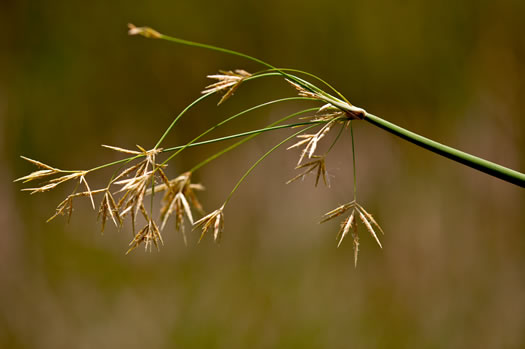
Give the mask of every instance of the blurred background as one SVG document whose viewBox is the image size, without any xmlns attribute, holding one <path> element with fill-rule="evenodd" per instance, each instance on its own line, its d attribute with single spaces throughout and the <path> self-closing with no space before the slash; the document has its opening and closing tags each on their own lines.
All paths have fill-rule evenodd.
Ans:
<svg viewBox="0 0 525 349">
<path fill-rule="evenodd" d="M 18 156 L 24 155 L 61 168 L 87 169 L 120 157 L 99 145 L 107 144 L 130 148 L 138 144 L 151 149 L 173 118 L 209 83 L 205 75 L 224 69 L 242 68 L 252 72 L 262 69 L 252 62 L 218 53 L 127 35 L 127 23 L 147 25 L 167 34 L 242 51 L 277 65 L 310 71 L 329 81 L 353 103 L 419 134 L 524 172 L 525 56 L 525 1 L 512 1 L 380 1 L 168 1 L 88 2 L 5 0 L 0 3 L 0 267 L 0 348 L 522 348 L 525 344 L 525 197 L 522 189 L 423 150 L 362 121 L 355 126 L 359 202 L 373 214 L 386 232 L 381 251 L 366 231 L 361 230 L 361 254 L 355 270 L 350 238 L 336 249 L 337 220 L 318 225 L 321 215 L 352 198 L 350 138 L 346 134 L 328 159 L 332 188 L 314 187 L 312 177 L 286 186 L 285 182 L 296 174 L 297 151 L 278 150 L 248 177 L 226 209 L 226 227 L 220 247 L 212 243 L 209 236 L 196 246 L 198 232 L 192 232 L 187 249 L 172 223 L 164 233 L 165 245 L 159 252 L 145 253 L 141 248 L 125 257 L 131 234 L 129 225 L 120 232 L 109 225 L 103 236 L 89 201 L 78 202 L 70 225 L 62 217 L 46 224 L 58 203 L 74 189 L 70 183 L 44 194 L 21 193 L 22 184 L 11 182 L 35 169 Z M 163 146 L 178 145 L 225 117 L 252 105 L 296 93 L 278 78 L 244 84 L 232 98 L 218 108 L 214 97 L 191 111 L 167 138 Z M 200 197 L 207 212 L 218 208 L 246 168 L 290 131 L 263 135 L 204 167 L 193 178 L 207 187 Z M 261 127 L 305 105 L 289 103 L 272 106 L 236 122 L 215 136 Z M 219 144 L 186 151 L 169 164 L 168 173 L 174 177 L 223 147 Z M 112 170 L 89 177 L 92 188 L 103 187 Z"/>
</svg>

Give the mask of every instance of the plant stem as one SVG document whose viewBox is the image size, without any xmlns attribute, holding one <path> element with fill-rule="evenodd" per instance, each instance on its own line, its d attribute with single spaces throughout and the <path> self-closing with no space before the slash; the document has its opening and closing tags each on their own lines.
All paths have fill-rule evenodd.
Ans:
<svg viewBox="0 0 525 349">
<path fill-rule="evenodd" d="M 367 112 L 364 117 L 364 120 L 387 131 L 412 143 L 430 151 L 490 175 L 521 187 L 525 187 L 525 174 L 519 172 L 480 158 L 434 141 L 396 125 Z"/>
<path fill-rule="evenodd" d="M 236 118 L 254 110 L 270 105 L 274 104 L 288 101 L 301 100 L 316 100 L 308 97 L 288 97 L 263 103 L 250 108 L 244 110 L 234 115 L 227 118 L 213 126 L 199 135 L 194 138 L 183 147 L 179 149 L 173 154 L 169 156 L 166 160 L 162 162 L 160 166 L 162 166 L 165 164 L 185 149 L 185 148 L 215 129 L 233 120 Z"/>
<path fill-rule="evenodd" d="M 350 124 L 351 137 L 352 145 L 352 151 L 353 171 L 353 183 L 354 187 L 353 190 L 354 197 L 354 201 L 357 202 L 357 190 L 356 171 L 356 166 L 355 149 L 354 138 L 353 127 L 353 123 L 351 119 Z"/>
<path fill-rule="evenodd" d="M 291 128 L 309 125 L 315 125 L 325 123 L 325 121 L 308 121 L 290 124 L 281 125 L 252 130 L 240 133 L 198 142 L 166 148 L 161 151 L 162 153 L 169 152 L 186 148 L 209 144 L 256 134 L 287 128 Z M 126 163 L 145 156 L 142 154 L 131 157 L 125 158 L 98 166 L 87 171 L 88 172 L 92 172 L 119 164 Z M 305 111 L 298 112 L 293 114 L 294 116 L 303 113 L 301 112 L 315 111 L 319 108 L 312 108 Z M 79 172 L 74 170 L 61 170 L 61 172 L 70 173 Z"/>
<path fill-rule="evenodd" d="M 314 85 L 299 78 L 293 75 L 288 74 L 276 67 L 262 60 L 237 51 L 215 46 L 191 41 L 169 36 L 161 33 L 158 39 L 162 39 L 167 41 L 194 47 L 197 47 L 228 54 L 241 57 L 252 61 L 262 65 L 272 70 L 276 71 L 284 77 L 297 83 L 308 90 L 314 92 L 323 91 Z"/>
<path fill-rule="evenodd" d="M 273 123 L 262 129 L 258 130 L 249 131 L 242 133 L 228 136 L 222 138 L 230 139 L 245 136 L 249 136 L 225 148 L 202 161 L 189 170 L 189 172 L 194 172 L 213 160 L 232 150 L 257 136 L 263 132 L 284 128 L 294 127 L 307 125 L 312 123 L 312 122 L 296 124 L 294 126 L 288 125 L 284 125 L 276 126 L 285 121 L 298 115 L 318 110 L 318 108 L 310 108 L 289 115 Z M 218 141 L 222 139 L 218 138 L 213 141 Z M 195 145 L 198 143 L 194 143 L 191 145 Z M 207 141 L 203 142 L 199 142 L 202 144 Z"/>
<path fill-rule="evenodd" d="M 178 114 L 178 115 L 172 122 L 161 137 L 156 144 L 154 148 L 157 149 L 179 119 L 190 109 L 197 104 L 206 98 L 214 94 L 214 92 L 210 92 L 208 93 L 203 95 L 195 100 L 191 103 Z"/>
</svg>

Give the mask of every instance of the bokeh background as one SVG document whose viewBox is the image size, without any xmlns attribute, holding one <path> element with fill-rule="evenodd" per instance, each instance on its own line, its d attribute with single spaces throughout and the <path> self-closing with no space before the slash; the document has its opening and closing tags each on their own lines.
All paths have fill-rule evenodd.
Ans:
<svg viewBox="0 0 525 349">
<path fill-rule="evenodd" d="M 226 229 L 220 247 L 208 239 L 196 246 L 197 232 L 192 232 L 187 249 L 172 226 L 164 234 L 166 244 L 159 252 L 124 255 L 131 237 L 129 227 L 119 232 L 110 226 L 103 235 L 88 202 L 79 203 L 69 226 L 63 218 L 46 223 L 58 203 L 73 189 L 69 184 L 45 194 L 28 195 L 12 180 L 34 170 L 18 156 L 25 155 L 62 168 L 88 168 L 119 158 L 100 144 L 152 147 L 174 116 L 196 97 L 207 82 L 206 75 L 224 69 L 260 70 L 258 65 L 232 56 L 127 35 L 127 22 L 151 26 L 164 33 L 239 50 L 275 64 L 310 71 L 331 82 L 355 104 L 400 125 L 431 138 L 524 172 L 525 58 L 525 1 L 512 1 L 294 1 L 85 1 L 4 0 L 0 4 L 0 145 L 0 348 L 507 348 L 525 347 L 525 247 L 524 190 L 430 153 L 363 122 L 356 124 L 358 199 L 378 219 L 386 233 L 381 251 L 366 232 L 362 230 L 359 266 L 354 270 L 350 239 L 336 250 L 337 222 L 316 224 L 323 213 L 352 199 L 350 142 L 345 135 L 328 160 L 332 188 L 314 187 L 312 178 L 286 186 L 299 153 L 282 149 L 269 158 L 245 182 L 226 209 Z M 195 108 L 167 138 L 165 146 L 181 144 L 201 130 L 246 107 L 278 97 L 294 95 L 294 91 L 277 78 L 244 85 L 231 100 L 217 108 L 215 100 L 209 100 Z M 194 177 L 208 189 L 200 196 L 207 211 L 218 208 L 237 180 L 256 158 L 288 132 L 262 136 L 203 168 Z M 215 135 L 257 128 L 302 107 L 289 102 L 259 111 Z M 171 163 L 168 171 L 173 177 L 222 147 L 216 145 L 187 151 Z M 111 170 L 90 178 L 91 186 L 100 188 L 111 174 Z"/>
</svg>

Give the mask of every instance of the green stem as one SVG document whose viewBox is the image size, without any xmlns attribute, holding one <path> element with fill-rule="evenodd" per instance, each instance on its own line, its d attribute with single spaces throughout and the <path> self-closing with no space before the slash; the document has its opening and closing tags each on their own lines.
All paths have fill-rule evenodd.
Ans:
<svg viewBox="0 0 525 349">
<path fill-rule="evenodd" d="M 431 140 L 394 124 L 369 113 L 365 113 L 364 120 L 412 143 L 437 154 L 490 175 L 521 187 L 525 187 L 525 174 L 519 172 L 494 163 Z"/>
<path fill-rule="evenodd" d="M 308 125 L 324 123 L 324 121 L 309 121 L 307 122 L 303 122 L 291 124 L 282 125 L 253 130 L 231 135 L 212 139 L 204 141 L 167 148 L 164 149 L 160 152 L 169 152 L 185 148 L 192 147 L 214 143 L 261 133 L 266 132 L 287 128 L 291 128 L 303 126 Z M 135 156 L 118 160 L 98 166 L 87 171 L 88 172 L 92 172 L 109 167 L 119 164 L 125 163 L 129 162 L 138 158 L 144 157 L 143 153 Z M 69 173 L 79 172 L 78 171 L 68 170 L 64 170 L 60 172 Z M 319 108 L 313 108 L 302 111 L 304 112 L 315 111 Z M 294 114 L 294 116 L 302 113 L 303 112 L 298 112 Z"/>
<path fill-rule="evenodd" d="M 356 166 L 355 147 L 354 138 L 353 127 L 353 123 L 351 119 L 350 124 L 351 137 L 352 145 L 352 152 L 353 172 L 353 183 L 354 187 L 353 189 L 354 197 L 354 201 L 357 202 L 357 195 Z"/>
<path fill-rule="evenodd" d="M 242 115 L 262 107 L 277 103 L 288 101 L 301 100 L 314 100 L 316 99 L 305 97 L 287 97 L 289 98 L 284 98 L 260 104 L 250 108 L 244 110 L 232 116 L 231 116 L 215 125 L 210 128 L 194 138 L 184 146 L 176 151 L 176 152 L 168 157 L 160 166 L 165 164 L 181 152 L 188 146 L 195 142 L 210 132 L 230 121 Z"/>
<path fill-rule="evenodd" d="M 325 156 L 326 155 L 330 152 L 337 142 L 342 134 L 345 128 L 345 123 L 343 123 L 336 137 L 335 137 L 327 151 L 325 152 Z"/>
<path fill-rule="evenodd" d="M 278 72 L 285 78 L 289 79 L 297 83 L 304 88 L 312 92 L 323 91 L 316 86 L 297 77 L 286 73 L 280 69 L 262 60 L 246 54 L 232 50 L 224 48 L 206 44 L 191 41 L 169 36 L 159 33 L 158 39 L 162 39 L 167 41 L 185 45 L 189 46 L 202 48 L 210 50 L 224 53 L 244 58 L 260 64 L 270 69 Z"/>
<path fill-rule="evenodd" d="M 249 131 L 242 133 L 225 137 L 221 140 L 223 140 L 245 136 L 249 136 L 227 147 L 207 158 L 193 167 L 189 172 L 194 172 L 208 163 L 217 158 L 243 144 L 248 141 L 252 139 L 261 133 L 277 129 L 294 127 L 308 125 L 312 123 L 312 122 L 297 123 L 292 125 L 285 125 L 275 126 L 289 119 L 302 114 L 318 110 L 318 108 L 310 108 L 289 115 L 273 123 L 262 129 L 258 130 Z M 213 141 L 218 141 L 222 139 L 218 138 Z M 199 142 L 202 144 L 205 142 Z M 194 145 L 198 143 L 194 143 Z"/>
<path fill-rule="evenodd" d="M 210 92 L 208 93 L 203 95 L 198 98 L 184 108 L 172 122 L 158 141 L 153 149 L 157 149 L 179 119 L 190 109 L 201 101 L 215 93 L 216 92 Z"/>
</svg>

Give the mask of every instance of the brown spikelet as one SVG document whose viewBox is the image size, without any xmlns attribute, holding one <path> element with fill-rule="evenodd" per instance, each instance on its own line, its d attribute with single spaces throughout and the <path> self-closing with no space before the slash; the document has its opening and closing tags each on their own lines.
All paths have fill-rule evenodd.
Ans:
<svg viewBox="0 0 525 349">
<path fill-rule="evenodd" d="M 364 224 L 366 228 L 374 238 L 378 244 L 381 249 L 382 247 L 382 246 L 373 228 L 370 223 L 362 212 L 358 210 L 359 214 L 359 216 Z"/>
<path fill-rule="evenodd" d="M 359 238 L 357 230 L 357 224 L 354 224 L 353 226 L 353 230 L 352 234 L 353 240 L 354 260 L 354 267 L 357 267 L 358 256 L 359 252 Z"/>
<path fill-rule="evenodd" d="M 105 224 L 109 216 L 117 228 L 121 227 L 123 222 L 119 212 L 118 207 L 110 191 L 106 189 L 106 190 L 101 203 L 99 209 L 98 217 L 101 218 L 101 231 L 103 232 L 105 228 Z"/>
<path fill-rule="evenodd" d="M 68 219 L 67 220 L 69 224 L 71 217 L 73 209 L 73 197 L 70 195 L 57 206 L 55 214 L 48 219 L 47 222 L 49 222 L 55 218 L 59 215 L 63 215 L 67 214 Z"/>
<path fill-rule="evenodd" d="M 326 186 L 330 187 L 327 177 L 327 173 L 326 169 L 325 158 L 324 156 L 315 156 L 311 157 L 317 159 L 301 165 L 296 166 L 296 169 L 306 168 L 304 171 L 286 182 L 287 185 L 299 179 L 303 179 L 306 175 L 315 171 L 316 175 L 315 186 L 317 187 L 320 178 L 322 177 L 323 181 Z"/>
<path fill-rule="evenodd" d="M 194 229 L 198 228 L 202 228 L 202 232 L 198 242 L 200 242 L 210 227 L 213 227 L 214 232 L 213 236 L 215 242 L 219 242 L 221 237 L 222 232 L 224 227 L 224 214 L 223 212 L 224 208 L 224 204 L 220 208 L 207 215 L 194 223 Z"/>
<path fill-rule="evenodd" d="M 355 226 L 354 221 L 354 211 L 352 211 L 351 215 L 345 219 L 341 225 L 341 228 L 336 238 L 338 241 L 337 247 L 339 247 L 347 234 L 352 227 Z"/>
<path fill-rule="evenodd" d="M 64 175 L 47 181 L 47 183 L 39 187 L 29 188 L 23 188 L 22 191 L 30 191 L 31 194 L 44 192 L 52 189 L 61 184 L 70 180 L 79 178 L 81 182 L 87 183 L 84 178 L 88 171 L 61 171 L 61 170 L 55 173 L 68 173 Z M 37 178 L 28 179 L 27 177 L 34 175 L 35 173 L 21 178 L 22 179 L 26 178 L 25 180 L 26 182 Z M 86 187 L 90 193 L 89 186 Z M 41 172 L 40 170 L 36 172 Z"/>
<path fill-rule="evenodd" d="M 319 141 L 330 131 L 336 120 L 331 120 L 333 121 L 328 122 L 315 134 L 306 134 L 297 136 L 300 140 L 291 146 L 287 148 L 288 150 L 294 148 L 299 147 L 305 145 L 298 161 L 298 166 L 306 155 L 309 159 L 313 157 Z"/>
<path fill-rule="evenodd" d="M 356 216 L 358 216 L 361 221 L 380 247 L 383 248 L 372 226 L 373 223 L 382 232 L 382 230 L 369 213 L 360 205 L 355 201 L 352 202 L 342 205 L 324 215 L 320 223 L 325 222 L 338 216 L 351 209 L 351 213 L 342 223 L 336 239 L 338 242 L 337 246 L 339 247 L 347 234 L 349 233 L 350 229 L 354 229 L 352 233 L 354 254 L 354 264 L 357 265 L 357 261 L 359 250 L 359 238 L 357 228 L 357 220 Z"/>
<path fill-rule="evenodd" d="M 203 94 L 226 91 L 226 92 L 223 96 L 218 103 L 219 106 L 221 104 L 233 95 L 240 85 L 244 80 L 253 75 L 241 69 L 238 69 L 234 71 L 220 71 L 220 74 L 210 75 L 207 76 L 208 78 L 218 80 L 218 81 L 214 83 L 207 86 L 201 93 Z"/>
<path fill-rule="evenodd" d="M 31 159 L 23 156 L 21 158 L 31 163 L 42 170 L 35 171 L 27 175 L 14 180 L 14 182 L 22 181 L 23 183 L 44 178 L 61 172 L 61 170 L 48 165 L 36 160 Z"/>
<path fill-rule="evenodd" d="M 343 205 L 342 205 L 324 214 L 320 223 L 323 223 L 336 217 L 342 214 L 352 207 L 354 203 L 348 203 Z"/>
<path fill-rule="evenodd" d="M 308 90 L 296 83 L 288 79 L 285 80 L 294 87 L 297 91 L 299 95 L 299 96 L 313 98 L 317 99 L 321 99 L 321 97 L 319 95 Z"/>
<path fill-rule="evenodd" d="M 130 243 L 130 248 L 127 250 L 126 255 L 128 254 L 136 248 L 141 244 L 144 243 L 145 247 L 145 250 L 152 249 L 152 244 L 159 250 L 159 243 L 163 245 L 163 241 L 161 233 L 156 223 L 150 216 L 145 209 L 143 205 L 140 206 L 140 211 L 148 223 L 136 234 Z"/>
<path fill-rule="evenodd" d="M 143 36 L 147 38 L 155 38 L 157 39 L 163 37 L 160 33 L 149 27 L 137 27 L 129 22 L 128 27 L 128 35 L 139 35 Z"/>
</svg>

